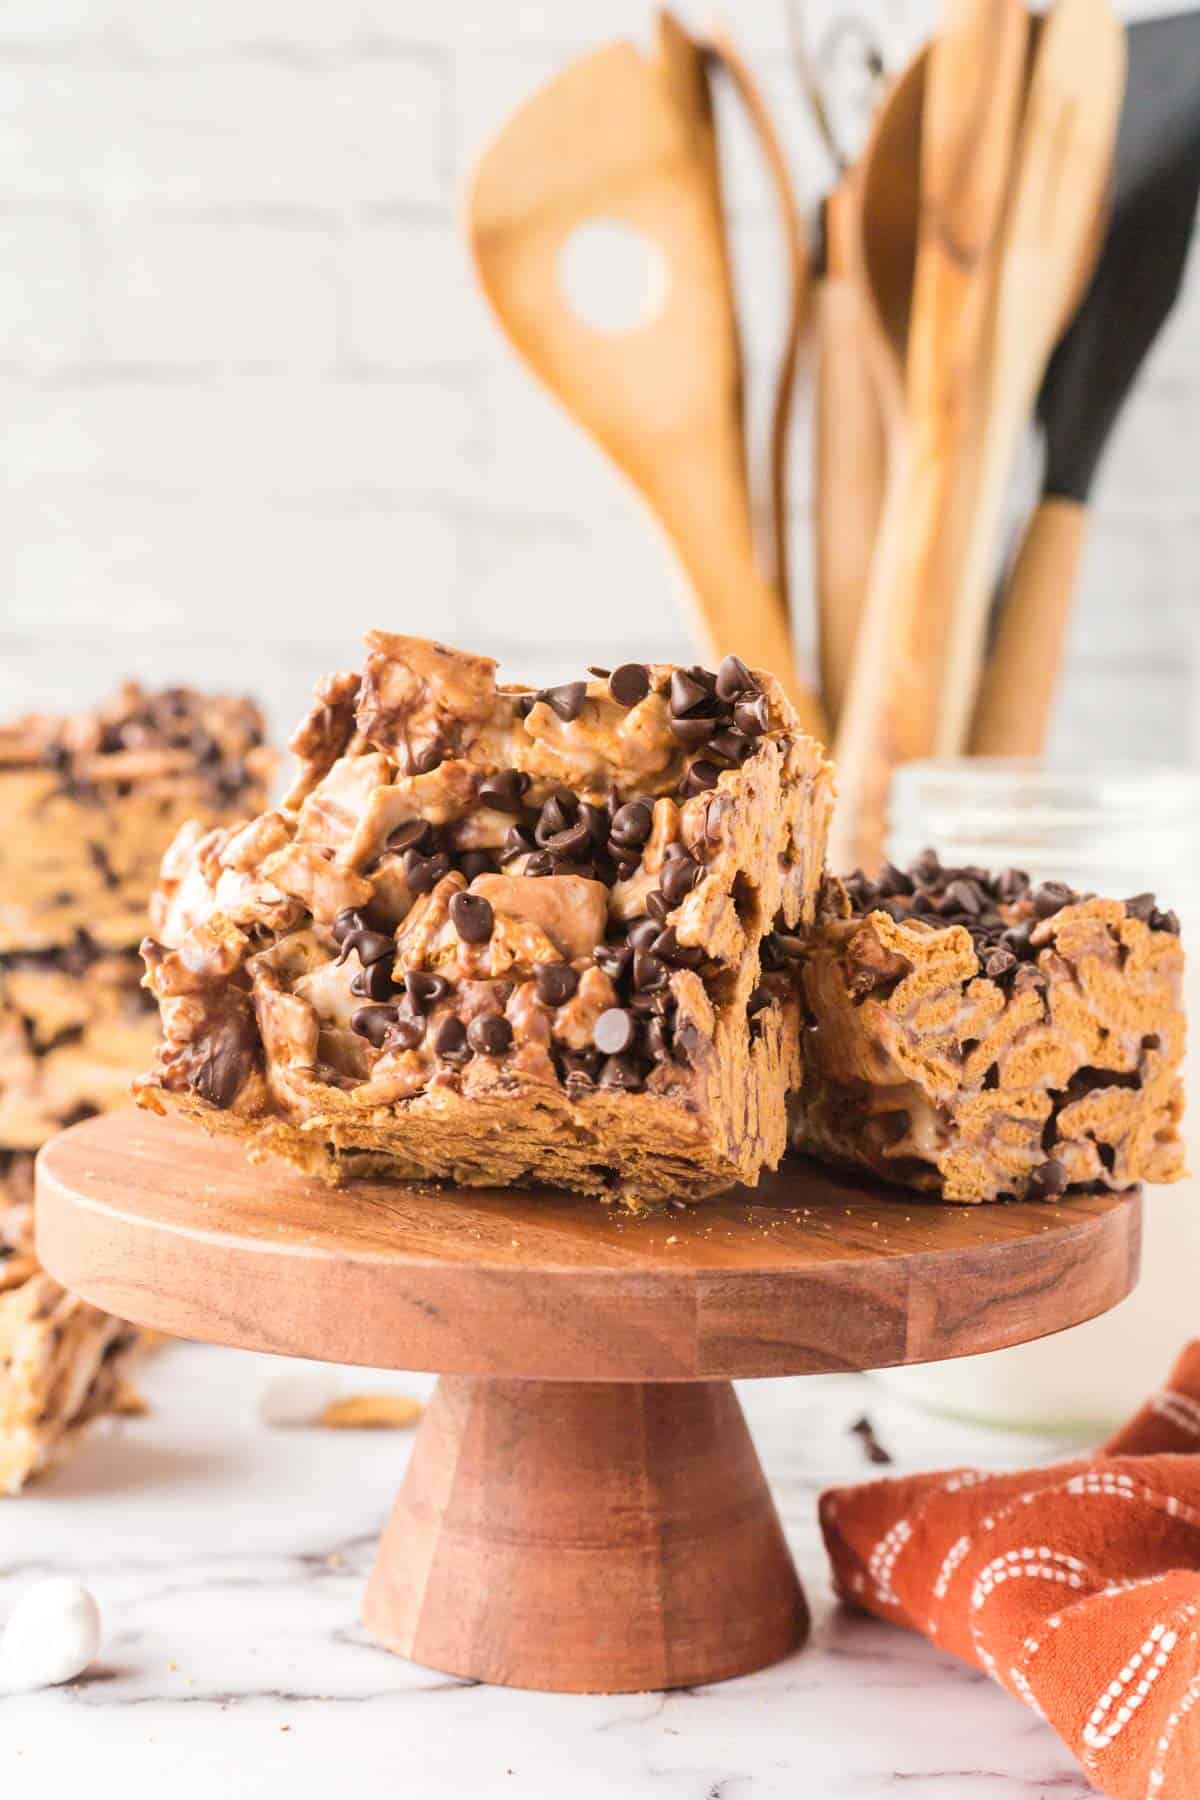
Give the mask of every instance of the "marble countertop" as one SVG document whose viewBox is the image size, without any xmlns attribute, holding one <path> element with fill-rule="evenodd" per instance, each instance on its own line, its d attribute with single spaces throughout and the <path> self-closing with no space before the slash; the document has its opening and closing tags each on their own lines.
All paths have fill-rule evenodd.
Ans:
<svg viewBox="0 0 1200 1800">
<path fill-rule="evenodd" d="M 532 1694 L 470 1684 L 405 1663 L 375 1646 L 356 1620 L 375 1541 L 403 1471 L 412 1435 L 270 1429 L 258 1417 L 260 1391 L 282 1365 L 266 1357 L 176 1344 L 150 1355 L 139 1370 L 149 1415 L 100 1427 L 75 1460 L 19 1500 L 0 1503 L 0 1618 L 33 1578 L 65 1572 L 90 1584 L 105 1614 L 105 1647 L 91 1674 L 68 1688 L 0 1697 L 0 1794 L 31 1800 L 82 1793 L 132 1800 L 311 1800 L 344 1793 L 356 1800 L 489 1800 L 489 1796 L 568 1796 L 574 1800 L 867 1800 L 905 1794 L 928 1800 L 1078 1800 L 1093 1792 L 1050 1730 L 989 1682 L 905 1633 L 843 1612 L 832 1601 L 814 1513 L 820 1488 L 872 1474 L 852 1425 L 866 1410 L 900 1470 L 971 1461 L 1002 1467 L 1047 1457 L 1056 1447 L 930 1420 L 859 1376 L 743 1384 L 740 1392 L 807 1588 L 815 1625 L 809 1646 L 778 1668 L 706 1689 L 600 1698 Z M 343 1371 L 347 1391 L 388 1386 L 425 1394 L 431 1378 Z"/>
</svg>

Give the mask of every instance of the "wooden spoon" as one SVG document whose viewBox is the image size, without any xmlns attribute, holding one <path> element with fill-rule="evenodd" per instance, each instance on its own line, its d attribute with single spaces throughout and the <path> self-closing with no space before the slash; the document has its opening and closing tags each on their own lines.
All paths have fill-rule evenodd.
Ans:
<svg viewBox="0 0 1200 1800">
<path fill-rule="evenodd" d="M 1016 179 L 1002 246 L 999 278 L 983 382 L 983 421 L 974 473 L 971 518 L 949 638 L 937 749 L 943 756 L 962 752 L 978 688 L 990 597 L 992 563 L 1007 482 L 1021 433 L 1032 413 L 1042 375 L 1063 325 L 1068 303 L 1108 188 L 1124 83 L 1126 58 L 1124 31 L 1104 0 L 1058 0 L 1040 31 L 1017 156 Z"/>
<path fill-rule="evenodd" d="M 525 362 L 624 473 L 664 531 L 688 579 L 713 657 L 735 651 L 752 665 L 772 669 L 788 689 L 807 729 L 824 738 L 826 728 L 817 697 L 797 675 L 784 599 L 765 580 L 756 562 L 741 418 L 740 356 L 718 181 L 714 127 L 701 50 L 664 14 L 657 56 L 645 57 L 630 43 L 615 43 L 569 66 L 532 97 L 505 125 L 477 163 L 467 197 L 467 232 L 479 279 L 503 329 Z M 600 331 L 577 317 L 559 283 L 562 249 L 580 224 L 599 218 L 621 220 L 652 241 L 662 257 L 666 290 L 655 313 L 621 334 Z"/>
<path fill-rule="evenodd" d="M 1085 532 L 1088 496 L 1105 446 L 1143 363 L 1179 293 L 1194 229 L 1200 186 L 1200 12 L 1135 22 L 1128 30 L 1129 70 L 1116 154 L 1111 224 L 1086 301 L 1050 362 L 1038 399 L 1038 416 L 1047 439 L 1043 496 L 1029 523 L 1011 572 L 972 727 L 971 751 L 989 755 L 1039 755 L 1044 750 Z"/>
</svg>

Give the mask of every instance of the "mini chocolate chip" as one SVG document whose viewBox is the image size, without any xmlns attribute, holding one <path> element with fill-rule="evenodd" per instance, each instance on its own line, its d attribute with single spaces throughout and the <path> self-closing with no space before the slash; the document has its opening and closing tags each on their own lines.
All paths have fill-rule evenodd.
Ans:
<svg viewBox="0 0 1200 1800">
<path fill-rule="evenodd" d="M 1173 910 L 1162 911 L 1156 908 L 1152 914 L 1149 922 L 1152 929 L 1178 936 L 1181 931 L 1181 925 L 1177 913 Z"/>
<path fill-rule="evenodd" d="M 660 923 L 665 923 L 670 908 L 663 894 L 657 890 L 653 890 L 645 896 L 645 903 L 647 914 Z"/>
<path fill-rule="evenodd" d="M 513 767 L 490 774 L 480 784 L 476 797 L 482 805 L 509 814 L 519 814 L 522 808 L 523 797 L 529 785 L 529 776 Z"/>
<path fill-rule="evenodd" d="M 342 946 L 349 934 L 365 930 L 365 922 L 362 912 L 355 909 L 345 909 L 338 913 L 332 928 L 332 934 L 335 944 Z"/>
<path fill-rule="evenodd" d="M 1032 1174 L 1027 1191 L 1032 1197 L 1056 1196 L 1064 1192 L 1067 1186 L 1067 1171 L 1063 1164 L 1055 1158 L 1049 1158 Z"/>
<path fill-rule="evenodd" d="M 487 1012 L 476 1015 L 467 1029 L 467 1040 L 471 1048 L 478 1053 L 494 1057 L 502 1055 L 509 1049 L 512 1041 L 512 1027 L 507 1018 L 499 1013 Z"/>
<path fill-rule="evenodd" d="M 449 909 L 450 918 L 459 937 L 465 943 L 478 945 L 490 941 L 494 927 L 494 915 L 492 907 L 485 897 L 460 891 L 451 898 Z"/>
<path fill-rule="evenodd" d="M 1035 911 L 1039 919 L 1045 919 L 1053 916 L 1064 907 L 1074 902 L 1077 897 L 1073 889 L 1061 882 L 1048 880 L 1035 889 L 1031 897 Z"/>
<path fill-rule="evenodd" d="M 418 1013 L 424 1013 L 433 1005 L 450 994 L 452 985 L 445 977 L 426 971 L 415 970 L 406 972 L 404 979 L 405 994 L 409 1005 Z"/>
<path fill-rule="evenodd" d="M 643 1085 L 642 1077 L 634 1061 L 630 1057 L 622 1055 L 611 1055 L 603 1064 L 598 1079 L 598 1084 L 603 1087 L 618 1088 L 627 1091 L 639 1091 Z"/>
<path fill-rule="evenodd" d="M 671 907 L 679 904 L 701 879 L 703 871 L 698 863 L 685 854 L 666 863 L 660 875 L 660 885 L 663 896 Z"/>
<path fill-rule="evenodd" d="M 428 822 L 419 818 L 411 818 L 401 822 L 389 833 L 386 842 L 386 848 L 395 851 L 414 849 L 428 850 L 432 845 L 432 831 Z"/>
<path fill-rule="evenodd" d="M 1001 946 L 993 949 L 985 964 L 985 973 L 989 979 L 996 980 L 1010 972 L 1017 965 L 1017 958 L 1011 949 Z"/>
<path fill-rule="evenodd" d="M 734 708 L 734 723 L 738 731 L 748 738 L 753 738 L 763 735 L 769 728 L 769 703 L 766 695 L 761 693 L 752 699 L 739 699 Z"/>
<path fill-rule="evenodd" d="M 376 1048 L 380 1048 L 389 1029 L 396 1024 L 398 1017 L 397 1008 L 387 1005 L 376 1005 L 359 1008 L 352 1014 L 351 1025 L 354 1032 L 364 1037 Z"/>
<path fill-rule="evenodd" d="M 416 895 L 428 893 L 450 872 L 450 861 L 448 856 L 441 852 L 428 857 L 415 850 L 408 850 L 403 857 L 403 871 L 409 887 Z"/>
<path fill-rule="evenodd" d="M 723 700 L 732 701 L 748 694 L 757 694 L 760 690 L 759 685 L 744 662 L 734 655 L 728 655 L 722 662 L 716 675 L 716 692 Z"/>
<path fill-rule="evenodd" d="M 363 967 L 350 983 L 350 990 L 353 995 L 379 1002 L 389 1000 L 395 991 L 395 985 L 391 977 L 389 960 L 381 959 Z"/>
<path fill-rule="evenodd" d="M 470 883 L 480 874 L 495 872 L 495 859 L 491 853 L 483 850 L 470 850 L 459 854 L 458 863 L 459 870 Z"/>
<path fill-rule="evenodd" d="M 629 967 L 634 953 L 628 944 L 604 943 L 596 946 L 593 951 L 593 959 L 597 966 L 614 982 L 618 981 Z"/>
<path fill-rule="evenodd" d="M 577 719 L 587 698 L 586 682 L 577 681 L 558 685 L 542 690 L 537 697 L 551 708 L 563 722 L 569 723 Z"/>
<path fill-rule="evenodd" d="M 648 917 L 642 917 L 631 922 L 627 929 L 627 941 L 636 950 L 650 948 L 660 932 L 660 926 L 658 922 Z"/>
<path fill-rule="evenodd" d="M 621 847 L 631 847 L 643 845 L 649 837 L 653 826 L 653 815 L 650 807 L 643 801 L 631 801 L 619 807 L 614 814 L 611 823 L 611 836 Z"/>
<path fill-rule="evenodd" d="M 389 1032 L 387 1038 L 387 1048 L 408 1051 L 417 1049 L 425 1037 L 426 1025 L 423 1018 L 406 1015 L 399 1018 Z"/>
<path fill-rule="evenodd" d="M 461 1020 L 453 1014 L 444 1019 L 438 1028 L 434 1041 L 434 1048 L 438 1056 L 448 1061 L 466 1061 L 470 1053 L 467 1042 L 467 1032 Z"/>
<path fill-rule="evenodd" d="M 593 1028 L 593 1041 L 597 1049 L 606 1056 L 619 1056 L 630 1049 L 635 1041 L 636 1027 L 633 1016 L 624 1008 L 609 1008 L 598 1016 Z"/>
<path fill-rule="evenodd" d="M 577 990 L 579 978 L 575 969 L 568 963 L 541 962 L 533 964 L 533 972 L 538 999 L 545 1005 L 557 1007 L 569 1001 Z"/>
<path fill-rule="evenodd" d="M 680 796 L 685 799 L 691 798 L 717 787 L 720 772 L 715 764 L 705 759 L 696 759 L 688 767 L 679 787 Z"/>
<path fill-rule="evenodd" d="M 708 741 L 709 750 L 738 767 L 745 762 L 754 751 L 754 742 L 737 730 L 725 729 L 715 733 Z"/>
<path fill-rule="evenodd" d="M 650 676 L 648 666 L 638 663 L 626 663 L 615 669 L 609 678 L 609 688 L 612 698 L 619 704 L 627 708 L 633 707 L 646 697 L 650 687 Z"/>
<path fill-rule="evenodd" d="M 506 862 L 530 853 L 535 849 L 535 842 L 531 833 L 525 826 L 515 826 L 510 828 L 505 838 L 500 855 L 501 862 Z"/>
<path fill-rule="evenodd" d="M 635 949 L 632 966 L 632 977 L 635 990 L 642 992 L 652 992 L 664 986 L 669 978 L 665 964 L 649 950 Z"/>
</svg>

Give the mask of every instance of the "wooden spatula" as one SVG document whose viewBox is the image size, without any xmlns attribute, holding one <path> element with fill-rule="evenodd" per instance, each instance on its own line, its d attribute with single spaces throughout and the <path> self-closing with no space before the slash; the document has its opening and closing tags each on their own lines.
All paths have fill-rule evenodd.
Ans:
<svg viewBox="0 0 1200 1800">
<path fill-rule="evenodd" d="M 1081 309 L 1050 362 L 1037 403 L 1047 445 L 1042 499 L 1027 527 L 1007 586 L 974 720 L 970 748 L 977 754 L 1038 755 L 1044 749 L 1085 531 L 1087 501 L 1100 458 L 1142 363 L 1179 294 L 1200 198 L 1200 12 L 1137 22 L 1128 31 L 1128 77 L 1116 152 L 1111 222 L 1092 284 Z"/>
<path fill-rule="evenodd" d="M 1005 491 L 1020 436 L 1032 414 L 1043 372 L 1061 332 L 1069 298 L 1108 187 L 1124 83 L 1126 57 L 1124 31 L 1104 0 L 1058 0 L 1040 31 L 1017 153 L 1016 179 L 1002 244 L 999 278 L 983 378 L 983 413 L 971 502 L 971 520 L 950 630 L 937 745 L 940 754 L 954 755 L 964 749 L 976 695 L 987 622 L 993 561 Z"/>
<path fill-rule="evenodd" d="M 927 59 L 921 119 L 919 210 L 905 359 L 906 454 L 889 489 L 887 514 L 873 564 L 864 630 L 879 636 L 870 658 L 859 658 L 838 745 L 842 803 L 859 803 L 854 860 L 873 865 L 881 847 L 884 801 L 891 771 L 898 763 L 930 754 L 935 738 L 942 658 L 951 608 L 955 553 L 962 539 L 959 470 L 976 419 L 973 374 L 985 339 L 1017 125 L 1024 89 L 1028 18 L 1020 0 L 951 0 Z"/>
<path fill-rule="evenodd" d="M 628 478 L 666 534 L 686 574 L 712 656 L 735 651 L 752 664 L 773 670 L 790 690 L 807 728 L 824 737 L 824 722 L 816 695 L 797 675 L 784 599 L 767 582 L 756 564 L 742 434 L 739 349 L 717 174 L 715 135 L 701 50 L 666 16 L 661 18 L 658 55 L 645 57 L 632 44 L 616 43 L 571 65 L 533 96 L 507 123 L 476 166 L 467 197 L 467 230 L 480 282 L 506 334 L 525 362 Z M 653 241 L 666 271 L 665 294 L 653 315 L 622 334 L 600 332 L 577 317 L 560 285 L 560 256 L 576 228 L 595 218 L 620 220 Z"/>
</svg>

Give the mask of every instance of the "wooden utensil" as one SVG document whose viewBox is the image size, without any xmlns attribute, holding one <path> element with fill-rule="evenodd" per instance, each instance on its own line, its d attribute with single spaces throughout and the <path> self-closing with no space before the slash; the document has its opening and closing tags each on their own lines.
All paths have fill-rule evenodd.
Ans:
<svg viewBox="0 0 1200 1800">
<path fill-rule="evenodd" d="M 847 171 L 823 202 L 822 245 L 814 296 L 816 355 L 814 410 L 814 551 L 821 696 L 832 727 L 836 732 L 845 704 L 886 486 L 887 440 L 874 373 L 864 351 L 860 294 L 849 273 L 860 195 L 855 172 Z"/>
<path fill-rule="evenodd" d="M 710 1682 L 761 1667 L 796 1648 L 808 1628 L 803 1596 L 730 1378 L 876 1367 L 998 1348 L 1071 1325 L 1117 1303 L 1136 1280 L 1141 1201 L 1137 1193 L 1075 1194 L 1058 1203 L 959 1208 L 914 1204 L 912 1195 L 800 1164 L 713 1202 L 634 1218 L 560 1193 L 358 1183 L 337 1194 L 278 1166 L 251 1168 L 240 1146 L 175 1121 L 116 1113 L 71 1128 L 42 1150 L 38 1165 L 38 1253 L 46 1268 L 75 1293 L 125 1318 L 198 1339 L 335 1361 L 448 1371 L 428 1409 L 366 1594 L 366 1624 L 390 1648 L 467 1678 L 572 1692 L 643 1690 Z"/>
<path fill-rule="evenodd" d="M 747 116 L 761 152 L 775 198 L 787 272 L 788 299 L 783 343 L 780 351 L 771 414 L 769 446 L 769 492 L 771 543 L 770 578 L 790 617 L 792 592 L 788 535 L 788 479 L 793 402 L 800 344 L 810 303 L 810 268 L 808 244 L 788 160 L 760 85 L 729 35 L 721 28 L 714 28 L 707 41 L 714 57 L 727 74 Z"/>
<path fill-rule="evenodd" d="M 848 807 L 855 841 L 851 860 L 874 867 L 881 853 L 887 788 L 895 764 L 930 754 L 935 739 L 941 671 L 960 536 L 961 467 L 976 419 L 973 377 L 986 331 L 1024 81 L 1029 24 L 1021 0 L 951 0 L 927 56 L 921 114 L 917 243 L 904 339 L 906 454 L 889 489 L 888 512 L 871 574 L 863 634 L 875 637 L 855 671 L 839 746 L 841 804 Z M 847 785 L 847 763 L 858 786 Z"/>
<path fill-rule="evenodd" d="M 662 15 L 657 55 L 647 58 L 630 44 L 616 43 L 566 68 L 519 110 L 482 154 L 466 197 L 468 237 L 481 285 L 510 341 L 532 370 L 625 474 L 664 531 L 688 579 L 711 655 L 735 651 L 751 664 L 772 669 L 790 691 L 806 727 L 823 737 L 826 729 L 816 694 L 798 677 L 784 600 L 765 580 L 756 561 L 744 459 L 739 347 L 722 216 L 714 129 L 702 53 L 669 17 Z M 649 239 L 661 255 L 666 287 L 656 311 L 626 333 L 602 333 L 575 315 L 559 280 L 561 252 L 579 225 L 596 218 L 618 219 Z"/>
<path fill-rule="evenodd" d="M 1104 0 L 1057 0 L 1039 35 L 1018 149 L 1014 189 L 1004 232 L 994 313 L 984 367 L 982 424 L 972 482 L 970 524 L 950 628 L 937 745 L 938 754 L 953 755 L 964 750 L 978 686 L 991 589 L 991 571 L 1006 488 L 1020 436 L 1033 411 L 1043 373 L 1064 324 L 1067 305 L 1108 188 L 1125 76 L 1126 52 L 1124 30 Z"/>
<path fill-rule="evenodd" d="M 1042 500 L 1032 516 L 1013 564 L 972 727 L 970 750 L 981 755 L 1039 755 L 1045 745 L 1086 527 L 1086 507 L 1098 463 L 1146 355 L 1178 296 L 1193 234 L 1200 188 L 1200 12 L 1133 23 L 1128 32 L 1128 77 L 1116 152 L 1111 225 L 1084 305 L 1049 363 L 1037 404 L 1047 446 Z"/>
</svg>

